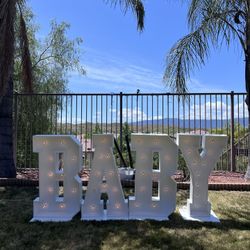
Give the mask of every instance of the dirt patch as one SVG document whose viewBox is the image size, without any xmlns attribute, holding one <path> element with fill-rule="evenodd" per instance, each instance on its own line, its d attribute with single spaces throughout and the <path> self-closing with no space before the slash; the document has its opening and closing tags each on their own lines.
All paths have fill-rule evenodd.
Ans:
<svg viewBox="0 0 250 250">
<path fill-rule="evenodd" d="M 244 183 L 248 182 L 244 179 L 244 173 L 235 172 L 221 171 L 213 171 L 209 177 L 209 183 Z M 17 172 L 17 179 L 30 180 L 38 180 L 39 178 L 39 174 L 38 169 L 18 169 Z M 183 182 L 184 180 L 183 174 L 181 171 L 177 171 L 175 175 L 174 174 L 174 179 L 178 182 Z M 80 176 L 83 181 L 87 181 L 89 178 L 89 170 L 84 170 L 80 172 Z"/>
<path fill-rule="evenodd" d="M 209 177 L 209 183 L 243 183 L 247 182 L 244 176 L 245 173 L 234 172 L 222 171 L 213 171 Z"/>
</svg>

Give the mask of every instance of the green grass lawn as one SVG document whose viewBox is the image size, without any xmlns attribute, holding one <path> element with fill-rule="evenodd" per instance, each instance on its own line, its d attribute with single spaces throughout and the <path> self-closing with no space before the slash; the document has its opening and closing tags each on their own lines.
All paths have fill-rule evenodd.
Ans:
<svg viewBox="0 0 250 250">
<path fill-rule="evenodd" d="M 0 249 L 99 249 L 218 249 L 230 249 L 234 250 L 245 249 L 250 249 L 250 192 L 241 192 L 211 191 L 209 194 L 213 209 L 221 220 L 221 224 L 210 223 L 188 222 L 183 220 L 180 216 L 178 212 L 172 213 L 170 220 L 161 222 L 155 221 L 117 221 L 95 222 L 84 222 L 80 221 L 80 214 L 76 215 L 74 219 L 70 222 L 62 223 L 28 223 L 32 216 L 32 200 L 38 195 L 38 189 L 34 188 L 1 188 L 0 190 Z M 178 191 L 177 196 L 177 205 L 179 206 L 185 203 L 187 196 L 187 191 Z"/>
</svg>

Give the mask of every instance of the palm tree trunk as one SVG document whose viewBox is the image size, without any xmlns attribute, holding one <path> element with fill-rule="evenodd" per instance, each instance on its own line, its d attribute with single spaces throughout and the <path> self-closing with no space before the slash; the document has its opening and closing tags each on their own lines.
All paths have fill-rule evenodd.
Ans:
<svg viewBox="0 0 250 250">
<path fill-rule="evenodd" d="M 247 3 L 247 14 L 246 33 L 246 49 L 245 68 L 245 80 L 247 96 L 246 99 L 246 103 L 248 107 L 248 165 L 247 170 L 245 176 L 246 179 L 250 179 L 250 0 L 248 0 Z"/>
<path fill-rule="evenodd" d="M 1 0 L 0 3 L 0 70 L 0 177 L 16 177 L 16 173 L 13 154 L 13 83 L 12 79 L 14 59 L 13 60 L 14 50 L 14 21 L 16 14 L 16 10 L 15 6 L 17 0 Z"/>
<path fill-rule="evenodd" d="M 16 172 L 14 160 L 13 149 L 13 94 L 13 82 L 11 78 L 8 85 L 7 92 L 2 98 L 0 104 L 0 177 L 9 178 L 15 178 L 16 176 Z"/>
</svg>

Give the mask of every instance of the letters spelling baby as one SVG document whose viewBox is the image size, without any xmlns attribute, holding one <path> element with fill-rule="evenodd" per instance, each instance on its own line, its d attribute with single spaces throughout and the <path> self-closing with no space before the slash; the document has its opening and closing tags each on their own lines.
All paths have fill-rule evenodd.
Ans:
<svg viewBox="0 0 250 250">
<path fill-rule="evenodd" d="M 136 154 L 135 195 L 125 200 L 113 153 L 113 143 L 114 139 L 112 134 L 104 135 L 93 135 L 93 145 L 95 150 L 91 168 L 89 181 L 84 200 L 82 198 L 82 182 L 78 175 L 82 167 L 82 150 L 80 142 L 73 136 L 65 135 L 38 135 L 33 137 L 33 151 L 39 153 L 39 197 L 33 201 L 33 221 L 70 221 L 81 209 L 81 220 L 99 220 L 116 219 L 120 220 L 137 219 L 144 219 L 167 220 L 169 215 L 176 209 L 176 195 L 177 187 L 176 183 L 171 177 L 177 169 L 178 149 L 181 150 L 191 174 L 190 195 L 186 207 L 179 210 L 184 219 L 207 221 L 219 221 L 211 209 L 211 205 L 208 200 L 208 177 L 227 143 L 227 135 L 199 135 L 177 134 L 177 145 L 168 135 L 158 134 L 131 134 L 131 145 Z M 159 156 L 159 169 L 153 169 L 153 155 L 156 151 Z M 100 198 L 102 193 L 107 193 L 108 199 L 106 210 Z M 158 183 L 158 190 L 157 195 L 152 194 L 153 181 Z M 63 197 L 59 196 L 60 189 L 59 184 L 63 180 Z"/>
</svg>

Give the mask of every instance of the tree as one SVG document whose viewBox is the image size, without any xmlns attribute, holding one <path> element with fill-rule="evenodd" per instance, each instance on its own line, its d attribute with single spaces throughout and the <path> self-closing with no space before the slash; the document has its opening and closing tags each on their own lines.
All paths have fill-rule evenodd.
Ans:
<svg viewBox="0 0 250 250">
<path fill-rule="evenodd" d="M 50 31 L 46 37 L 37 39 L 35 34 L 39 31 L 39 27 L 34 22 L 34 16 L 32 12 L 28 7 L 24 6 L 22 11 L 26 26 L 29 45 L 29 49 L 32 69 L 33 85 L 33 91 L 36 93 L 63 93 L 67 91 L 68 76 L 68 72 L 77 70 L 80 74 L 84 75 L 85 71 L 80 63 L 81 51 L 80 46 L 82 43 L 82 38 L 69 39 L 66 32 L 70 29 L 70 25 L 64 22 L 58 24 L 55 20 L 51 21 L 50 26 Z M 17 39 L 15 42 L 15 50 L 14 59 L 15 57 L 13 78 L 14 82 L 14 90 L 20 93 L 24 91 L 22 84 L 22 60 L 20 52 L 20 43 Z M 17 21 L 15 27 L 16 32 L 20 29 Z"/>
<path fill-rule="evenodd" d="M 22 9 L 25 4 L 25 0 L 1 0 L 0 3 L 0 78 L 0 177 L 15 177 L 16 173 L 13 152 L 13 116 L 12 118 L 13 110 L 13 79 L 14 63 L 15 43 L 15 39 L 20 38 L 20 48 L 22 71 L 23 89 L 27 92 L 32 92 L 33 85 L 32 68 L 26 24 L 22 13 Z M 144 12 L 144 8 L 141 0 L 106 0 L 106 2 L 115 5 L 119 4 L 125 12 L 130 9 L 134 12 L 137 17 L 138 29 L 143 30 Z M 18 10 L 19 12 L 20 30 L 18 38 L 14 28 Z"/>
<path fill-rule="evenodd" d="M 62 93 L 67 92 L 68 72 L 77 70 L 81 74 L 86 73 L 80 63 L 80 45 L 82 41 L 80 38 L 68 39 L 67 32 L 69 29 L 69 25 L 63 22 L 59 24 L 54 21 L 51 22 L 51 29 L 48 35 L 44 38 L 37 39 L 36 34 L 39 28 L 34 22 L 33 14 L 31 10 L 27 7 L 23 10 L 23 14 L 26 24 L 29 43 L 29 49 L 31 57 L 32 71 L 32 75 L 34 80 L 33 87 L 35 93 Z M 51 95 L 49 96 L 23 96 L 17 99 L 15 118 L 18 123 L 16 134 L 16 164 L 20 167 L 33 167 L 37 166 L 37 155 L 32 153 L 32 136 L 35 134 L 54 134 L 58 133 L 58 118 L 54 111 L 60 109 L 64 104 L 64 100 Z M 19 41 L 15 41 L 15 53 L 14 72 L 13 76 L 14 84 L 14 89 L 19 93 L 23 91 L 23 87 L 21 83 L 21 59 L 19 46 Z M 15 23 L 15 30 L 19 30 L 19 23 Z"/>
<path fill-rule="evenodd" d="M 223 42 L 229 47 L 234 41 L 238 41 L 244 53 L 245 65 L 245 85 L 247 96 L 245 101 L 248 107 L 248 112 L 250 115 L 250 0 L 191 0 L 188 12 L 188 22 L 190 33 L 178 41 L 171 49 L 167 57 L 167 63 L 164 76 L 164 80 L 174 91 L 185 94 L 187 91 L 186 79 L 190 77 L 190 73 L 196 68 L 203 66 L 208 58 L 211 47 L 218 49 Z M 250 178 L 250 153 L 249 155 L 247 177 Z"/>
</svg>

